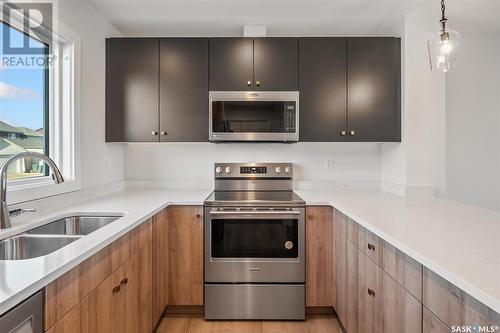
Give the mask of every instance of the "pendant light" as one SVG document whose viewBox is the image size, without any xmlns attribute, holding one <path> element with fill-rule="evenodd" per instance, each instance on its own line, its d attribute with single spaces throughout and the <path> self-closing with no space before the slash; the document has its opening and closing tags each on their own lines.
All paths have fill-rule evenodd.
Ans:
<svg viewBox="0 0 500 333">
<path fill-rule="evenodd" d="M 439 33 L 431 37 L 428 41 L 428 48 L 430 64 L 432 72 L 438 70 L 438 71 L 447 72 L 451 69 L 455 68 L 460 44 L 461 37 L 459 33 L 446 27 L 447 19 L 445 13 L 445 5 L 444 0 L 441 0 L 441 8 L 442 16 L 440 20 L 441 29 Z"/>
</svg>

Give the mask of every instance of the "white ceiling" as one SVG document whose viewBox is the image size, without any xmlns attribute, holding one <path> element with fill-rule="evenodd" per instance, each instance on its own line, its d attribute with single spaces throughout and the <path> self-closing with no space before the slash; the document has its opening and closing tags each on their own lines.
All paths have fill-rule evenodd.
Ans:
<svg viewBox="0 0 500 333">
<path fill-rule="evenodd" d="M 227 1 L 213 0 L 158 0 L 154 1 L 144 0 L 84 0 L 91 2 L 119 31 L 128 36 L 241 36 L 243 24 L 265 24 L 268 28 L 268 35 L 276 36 L 297 35 L 401 35 L 404 15 L 415 10 L 425 10 L 438 21 L 440 6 L 439 0 L 363 0 L 319 0 L 231 0 Z M 500 34 L 500 0 L 447 0 L 447 7 L 450 26 L 472 33 L 485 33 Z"/>
</svg>

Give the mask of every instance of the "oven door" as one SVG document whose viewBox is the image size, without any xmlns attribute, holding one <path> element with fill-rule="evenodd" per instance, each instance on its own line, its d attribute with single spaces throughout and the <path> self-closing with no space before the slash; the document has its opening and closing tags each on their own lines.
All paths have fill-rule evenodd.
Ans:
<svg viewBox="0 0 500 333">
<path fill-rule="evenodd" d="M 210 92 L 209 99 L 209 141 L 270 141 L 295 142 L 299 140 L 298 133 L 299 105 L 298 92 L 224 92 Z"/>
<path fill-rule="evenodd" d="M 244 208 L 238 209 L 205 207 L 205 283 L 305 283 L 305 241 L 304 208 Z"/>
</svg>

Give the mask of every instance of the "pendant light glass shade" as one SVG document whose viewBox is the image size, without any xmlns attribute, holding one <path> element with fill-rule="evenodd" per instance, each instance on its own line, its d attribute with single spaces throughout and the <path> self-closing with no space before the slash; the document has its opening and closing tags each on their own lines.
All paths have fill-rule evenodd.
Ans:
<svg viewBox="0 0 500 333">
<path fill-rule="evenodd" d="M 428 40 L 428 48 L 430 64 L 432 72 L 438 70 L 438 71 L 447 72 L 456 67 L 461 37 L 459 33 L 453 30 L 447 29 L 443 32 L 443 30 Z"/>
<path fill-rule="evenodd" d="M 431 71 L 439 70 L 443 72 L 447 72 L 456 67 L 457 58 L 459 50 L 461 37 L 459 33 L 446 27 L 447 20 L 445 12 L 446 8 L 444 0 L 441 0 L 441 18 L 439 23 L 441 27 L 440 32 L 432 37 L 428 41 L 428 48 Z"/>
</svg>

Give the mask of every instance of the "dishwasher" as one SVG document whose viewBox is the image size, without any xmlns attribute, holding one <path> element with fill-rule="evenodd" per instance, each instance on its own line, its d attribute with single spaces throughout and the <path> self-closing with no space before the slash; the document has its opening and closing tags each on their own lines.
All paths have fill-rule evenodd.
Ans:
<svg viewBox="0 0 500 333">
<path fill-rule="evenodd" d="M 39 291 L 6 313 L 0 316 L 0 333 L 42 333 L 43 329 L 42 325 L 43 321 L 42 315 L 43 307 L 43 298 L 42 291 Z"/>
</svg>

